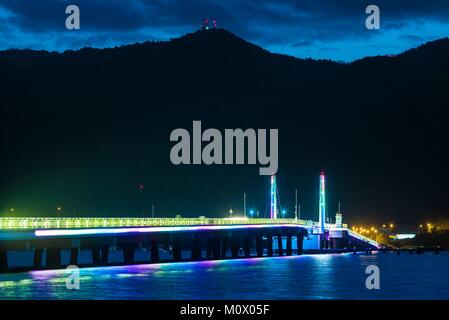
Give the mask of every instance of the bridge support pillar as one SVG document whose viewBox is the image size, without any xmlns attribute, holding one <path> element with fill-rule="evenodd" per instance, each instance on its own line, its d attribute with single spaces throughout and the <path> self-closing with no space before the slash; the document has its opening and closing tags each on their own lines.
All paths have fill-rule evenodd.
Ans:
<svg viewBox="0 0 449 320">
<path fill-rule="evenodd" d="M 346 249 L 347 252 L 350 249 L 349 236 L 347 231 L 343 231 L 342 234 L 342 238 L 340 240 L 341 247 Z"/>
<path fill-rule="evenodd" d="M 277 235 L 278 249 L 278 254 L 279 256 L 283 256 L 283 247 L 282 238 L 281 234 L 279 234 Z"/>
<path fill-rule="evenodd" d="M 155 263 L 158 262 L 159 262 L 159 253 L 158 242 L 155 240 L 151 240 L 150 242 L 151 258 L 151 262 Z"/>
<path fill-rule="evenodd" d="M 250 233 L 249 232 L 245 234 L 244 239 L 244 253 L 245 257 L 250 257 L 251 249 L 251 244 L 252 238 Z"/>
<path fill-rule="evenodd" d="M 262 234 L 257 234 L 256 237 L 256 250 L 258 258 L 263 256 L 263 238 Z"/>
<path fill-rule="evenodd" d="M 106 245 L 102 247 L 101 251 L 100 264 L 103 266 L 108 264 L 109 250 L 110 249 L 108 245 Z"/>
<path fill-rule="evenodd" d="M 70 265 L 76 265 L 78 264 L 78 260 L 79 248 L 71 248 L 70 253 Z"/>
<path fill-rule="evenodd" d="M 123 248 L 123 252 L 124 262 L 126 264 L 133 264 L 134 262 L 135 249 L 134 246 L 130 245 L 128 245 Z"/>
<path fill-rule="evenodd" d="M 270 232 L 267 236 L 267 255 L 271 257 L 273 256 L 273 238 L 271 233 Z"/>
<path fill-rule="evenodd" d="M 343 244 L 342 245 L 342 246 L 347 249 L 350 249 L 350 244 L 348 238 L 346 238 L 342 239 Z"/>
<path fill-rule="evenodd" d="M 100 264 L 100 248 L 98 247 L 94 247 L 91 249 L 92 263 L 95 266 L 99 266 Z"/>
<path fill-rule="evenodd" d="M 201 239 L 200 239 L 198 234 L 194 234 L 193 237 L 192 242 L 191 255 L 191 259 L 194 260 L 199 260 L 202 258 L 201 255 Z"/>
<path fill-rule="evenodd" d="M 41 268 L 42 266 L 42 259 L 43 249 L 39 247 L 37 248 L 35 248 L 34 253 L 33 262 L 33 266 L 36 270 L 36 268 Z"/>
<path fill-rule="evenodd" d="M 319 240 L 319 249 L 324 249 L 325 247 L 325 242 L 323 238 L 324 236 L 320 234 L 319 236 L 318 234 Z"/>
<path fill-rule="evenodd" d="M 220 244 L 221 240 L 219 235 L 215 235 L 215 234 L 209 236 L 207 246 L 207 258 L 210 259 L 219 259 L 220 257 Z"/>
<path fill-rule="evenodd" d="M 172 249 L 173 255 L 173 260 L 176 261 L 181 261 L 182 259 L 181 248 L 181 244 L 180 239 L 176 237 L 176 238 L 173 239 Z"/>
<path fill-rule="evenodd" d="M 232 235 L 231 248 L 232 258 L 237 258 L 239 254 L 240 239 L 240 235 L 239 232 L 233 232 Z"/>
<path fill-rule="evenodd" d="M 8 261 L 7 254 L 7 250 L 0 250 L 0 270 L 6 270 L 8 267 Z"/>
<path fill-rule="evenodd" d="M 46 261 L 46 266 L 49 268 L 60 268 L 61 266 L 61 249 L 59 248 L 47 248 Z"/>
<path fill-rule="evenodd" d="M 290 232 L 287 235 L 287 237 L 286 242 L 287 240 L 286 247 L 286 254 L 287 256 L 291 256 L 292 254 L 292 236 Z"/>
<path fill-rule="evenodd" d="M 339 239 L 335 238 L 331 240 L 332 242 L 332 248 L 335 249 L 339 249 L 339 241 L 340 243 Z"/>
<path fill-rule="evenodd" d="M 227 256 L 227 250 L 229 239 L 229 237 L 227 236 L 223 236 L 221 246 L 221 256 L 222 258 L 226 258 Z"/>
<path fill-rule="evenodd" d="M 212 259 L 220 259 L 221 255 L 221 246 L 222 238 L 219 234 L 215 234 L 213 238 Z"/>
<path fill-rule="evenodd" d="M 303 253 L 303 245 L 304 235 L 302 231 L 300 231 L 297 235 L 297 255 L 302 255 Z"/>
<path fill-rule="evenodd" d="M 207 250 L 206 255 L 207 259 L 212 259 L 214 244 L 214 239 L 212 235 L 209 235 L 209 236 L 207 240 Z"/>
</svg>

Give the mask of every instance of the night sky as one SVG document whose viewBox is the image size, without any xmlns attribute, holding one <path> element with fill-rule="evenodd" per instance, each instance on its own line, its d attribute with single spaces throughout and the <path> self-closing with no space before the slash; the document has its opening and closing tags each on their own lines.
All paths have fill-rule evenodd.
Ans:
<svg viewBox="0 0 449 320">
<path fill-rule="evenodd" d="M 0 49 L 17 48 L 27 48 L 53 50 L 75 49 L 86 46 L 106 47 L 148 40 L 166 40 L 172 37 L 176 37 L 196 29 L 204 17 L 217 19 L 219 26 L 229 30 L 238 35 L 271 51 L 301 57 L 324 58 L 342 61 L 350 61 L 367 56 L 383 54 L 396 54 L 427 41 L 449 36 L 449 2 L 445 0 L 395 0 L 379 0 L 374 2 L 381 9 L 381 29 L 376 31 L 367 31 L 364 22 L 366 18 L 365 9 L 373 1 L 345 0 L 297 0 L 225 1 L 203 0 L 186 1 L 174 0 L 137 0 L 117 1 L 103 0 L 67 1 L 45 0 L 34 1 L 24 0 L 3 0 L 0 4 Z M 65 7 L 69 4 L 77 4 L 81 9 L 81 30 L 74 32 L 65 29 Z"/>
<path fill-rule="evenodd" d="M 26 51 L 20 53 L 0 52 L 0 92 L 1 148 L 0 214 L 6 215 L 13 206 L 18 215 L 53 215 L 60 205 L 64 215 L 151 215 L 151 205 L 155 202 L 157 214 L 168 216 L 224 216 L 231 207 L 238 213 L 242 211 L 242 192 L 248 195 L 247 209 L 259 210 L 262 217 L 268 210 L 269 176 L 258 176 L 258 166 L 174 166 L 169 162 L 170 131 L 179 127 L 191 130 L 192 120 L 203 120 L 205 128 L 279 128 L 279 199 L 292 217 L 295 188 L 299 188 L 303 218 L 316 219 L 319 172 L 323 169 L 327 172 L 329 214 L 333 216 L 341 200 L 345 221 L 356 223 L 423 223 L 428 219 L 448 216 L 449 206 L 449 178 L 447 133 L 448 65 L 443 52 L 449 51 L 448 39 L 392 61 L 381 58 L 353 63 L 313 62 L 273 55 L 246 42 L 254 43 L 269 51 L 300 57 L 322 58 L 348 62 L 368 56 L 397 54 L 429 41 L 449 36 L 449 2 L 444 0 L 412 1 L 376 0 L 381 10 L 381 29 L 369 31 L 365 29 L 365 7 L 372 2 L 343 0 L 253 1 L 153 1 L 139 0 L 117 1 L 57 1 L 1 0 L 0 5 L 0 50 L 29 48 L 60 52 L 89 46 L 103 48 L 146 41 L 172 39 L 197 30 L 204 17 L 216 19 L 220 28 L 228 30 L 242 39 L 222 30 L 195 34 L 167 44 L 150 43 L 111 50 L 86 50 L 53 55 Z M 81 31 L 65 30 L 65 6 L 78 4 L 81 11 Z"/>
</svg>

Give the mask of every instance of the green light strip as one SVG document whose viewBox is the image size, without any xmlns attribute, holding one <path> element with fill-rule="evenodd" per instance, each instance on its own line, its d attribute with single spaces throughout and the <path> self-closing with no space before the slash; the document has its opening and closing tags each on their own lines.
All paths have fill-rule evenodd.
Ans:
<svg viewBox="0 0 449 320">
<path fill-rule="evenodd" d="M 61 229 L 84 228 L 130 227 L 143 227 L 152 226 L 156 227 L 163 226 L 186 226 L 209 225 L 224 225 L 247 224 L 296 224 L 308 226 L 316 225 L 316 222 L 308 220 L 283 219 L 245 218 L 150 218 L 106 217 L 108 218 L 65 218 L 43 217 L 2 217 L 0 220 L 0 230 L 22 230 L 45 229 Z"/>
</svg>

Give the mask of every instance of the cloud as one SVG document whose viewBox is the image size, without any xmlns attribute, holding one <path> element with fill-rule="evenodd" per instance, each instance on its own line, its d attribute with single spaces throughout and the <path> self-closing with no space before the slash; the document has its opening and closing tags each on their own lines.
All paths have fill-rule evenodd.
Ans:
<svg viewBox="0 0 449 320">
<path fill-rule="evenodd" d="M 422 40 L 429 40 L 447 32 L 449 23 L 449 0 L 377 0 L 376 4 L 380 7 L 382 32 L 370 32 L 365 29 L 364 22 L 366 17 L 365 8 L 372 2 L 355 0 L 257 0 L 252 1 L 222 0 L 43 0 L 36 1 L 22 0 L 3 0 L 0 6 L 0 40 L 0 48 L 16 47 L 51 48 L 56 50 L 73 49 L 87 45 L 99 47 L 129 43 L 136 41 L 168 39 L 196 29 L 204 17 L 215 18 L 220 25 L 246 39 L 267 48 L 294 55 L 301 56 L 304 48 L 309 52 L 329 47 L 339 48 L 338 42 L 366 42 L 371 44 L 376 39 L 383 40 L 394 37 L 385 34 L 403 32 L 403 46 Z M 81 9 L 81 30 L 75 33 L 65 30 L 65 7 L 70 4 L 77 4 Z M 404 35 L 416 35 L 408 38 Z M 426 24 L 426 28 L 418 29 Z"/>
</svg>

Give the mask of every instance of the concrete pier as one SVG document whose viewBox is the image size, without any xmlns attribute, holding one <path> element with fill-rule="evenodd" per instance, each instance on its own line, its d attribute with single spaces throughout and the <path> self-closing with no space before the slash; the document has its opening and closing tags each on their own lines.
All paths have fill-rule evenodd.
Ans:
<svg viewBox="0 0 449 320">
<path fill-rule="evenodd" d="M 132 264 L 134 263 L 135 247 L 132 245 L 127 245 L 123 247 L 123 253 L 124 263 L 127 264 Z"/>
<path fill-rule="evenodd" d="M 237 258 L 239 253 L 240 241 L 240 233 L 237 231 L 233 231 L 232 234 L 231 248 L 232 258 Z"/>
<path fill-rule="evenodd" d="M 286 249 L 286 254 L 287 256 L 291 256 L 292 254 L 292 237 L 291 233 L 289 233 L 287 234 Z"/>
<path fill-rule="evenodd" d="M 273 238 L 271 233 L 270 231 L 267 235 L 267 241 L 266 239 L 267 247 L 267 255 L 270 257 L 274 256 L 273 255 Z"/>
<path fill-rule="evenodd" d="M 221 247 L 222 237 L 220 233 L 215 233 L 213 236 L 212 254 L 212 258 L 215 259 L 220 259 L 221 257 Z"/>
<path fill-rule="evenodd" d="M 177 237 L 176 236 L 173 240 L 172 244 L 173 260 L 176 261 L 180 261 L 182 260 L 181 251 L 181 242 L 179 238 Z"/>
<path fill-rule="evenodd" d="M 277 235 L 278 250 L 278 254 L 279 256 L 283 256 L 283 248 L 282 235 L 280 234 Z"/>
<path fill-rule="evenodd" d="M 42 264 L 42 260 L 43 250 L 41 247 L 36 247 L 34 250 L 33 262 L 33 266 L 36 270 L 37 269 L 41 268 Z"/>
<path fill-rule="evenodd" d="M 76 265 L 78 264 L 78 260 L 79 248 L 71 248 L 70 251 L 70 265 Z"/>
<path fill-rule="evenodd" d="M 108 245 L 103 245 L 101 249 L 100 264 L 101 266 L 105 266 L 108 265 L 109 256 L 109 252 L 110 248 Z"/>
<path fill-rule="evenodd" d="M 61 267 L 61 249 L 59 248 L 47 248 L 46 259 L 46 267 L 49 269 L 56 269 Z"/>
<path fill-rule="evenodd" d="M 244 253 L 245 257 L 250 257 L 251 249 L 251 241 L 252 239 L 251 234 L 252 233 L 248 232 L 244 235 Z"/>
<path fill-rule="evenodd" d="M 259 232 L 256 236 L 256 247 L 257 257 L 262 257 L 263 255 L 263 235 L 260 233 Z"/>
<path fill-rule="evenodd" d="M 0 270 L 7 270 L 8 268 L 8 262 L 7 251 L 5 250 L 0 250 Z"/>
<path fill-rule="evenodd" d="M 226 258 L 227 256 L 228 247 L 230 242 L 230 237 L 228 235 L 224 235 L 222 239 L 221 248 L 221 258 Z"/>
<path fill-rule="evenodd" d="M 213 258 L 213 254 L 214 240 L 210 234 L 207 240 L 206 258 L 211 259 Z"/>
<path fill-rule="evenodd" d="M 99 266 L 100 264 L 100 248 L 98 247 L 94 247 L 91 249 L 92 263 L 95 266 Z"/>
<path fill-rule="evenodd" d="M 193 236 L 191 248 L 191 259 L 194 260 L 199 260 L 202 258 L 201 255 L 201 240 L 197 234 L 194 234 Z"/>
<path fill-rule="evenodd" d="M 151 240 L 150 243 L 150 247 L 151 255 L 150 260 L 152 263 L 156 263 L 160 261 L 159 250 L 158 246 L 158 242 L 155 240 Z"/>
<path fill-rule="evenodd" d="M 296 237 L 297 243 L 297 253 L 298 255 L 302 255 L 303 253 L 303 249 L 304 233 L 301 231 L 297 233 L 297 239 Z"/>
</svg>

